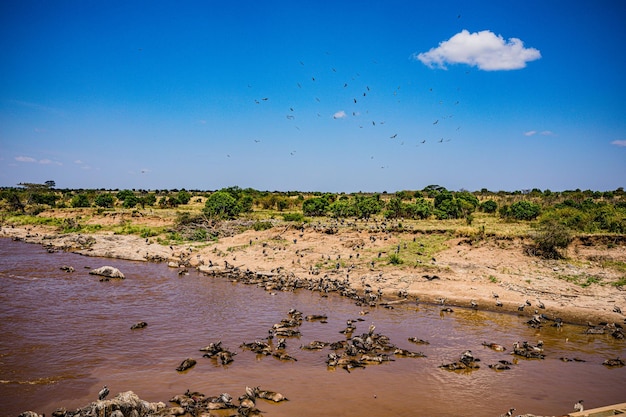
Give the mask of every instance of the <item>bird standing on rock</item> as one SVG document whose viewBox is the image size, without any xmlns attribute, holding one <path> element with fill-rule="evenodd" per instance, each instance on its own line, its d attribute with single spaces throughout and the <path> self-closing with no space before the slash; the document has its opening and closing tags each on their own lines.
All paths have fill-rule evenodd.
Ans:
<svg viewBox="0 0 626 417">
<path fill-rule="evenodd" d="M 581 412 L 584 411 L 583 400 L 579 400 L 574 406 L 574 410 L 577 412 Z"/>
<path fill-rule="evenodd" d="M 101 401 L 105 399 L 108 395 L 109 394 L 109 390 L 105 384 L 103 388 L 103 389 L 99 391 L 98 398 Z"/>
</svg>

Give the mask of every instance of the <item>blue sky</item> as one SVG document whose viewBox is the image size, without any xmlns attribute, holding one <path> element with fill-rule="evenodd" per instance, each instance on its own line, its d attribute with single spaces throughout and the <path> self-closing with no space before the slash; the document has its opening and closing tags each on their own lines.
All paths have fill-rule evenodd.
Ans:
<svg viewBox="0 0 626 417">
<path fill-rule="evenodd" d="M 592 189 L 609 191 L 626 185 L 626 1 L 575 1 L 339 1 L 59 1 L 5 0 L 0 3 L 0 186 L 54 180 L 58 188 L 215 189 L 234 185 L 262 190 L 346 192 L 416 190 L 435 183 L 452 190 Z"/>
</svg>

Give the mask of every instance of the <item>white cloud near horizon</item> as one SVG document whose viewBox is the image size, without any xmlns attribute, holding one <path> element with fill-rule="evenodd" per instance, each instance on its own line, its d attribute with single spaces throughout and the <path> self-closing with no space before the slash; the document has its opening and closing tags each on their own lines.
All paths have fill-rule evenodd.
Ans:
<svg viewBox="0 0 626 417">
<path fill-rule="evenodd" d="M 38 163 L 44 165 L 50 165 L 52 164 L 62 166 L 60 165 L 64 165 L 60 162 L 47 159 L 44 159 L 38 160 L 34 158 L 25 156 L 18 156 L 14 158 L 14 159 L 19 162 L 32 163 Z"/>
<path fill-rule="evenodd" d="M 626 140 L 615 140 L 611 142 L 611 144 L 620 147 L 626 147 Z"/>
<path fill-rule="evenodd" d="M 413 54 L 413 58 L 432 68 L 446 69 L 446 64 L 464 64 L 477 67 L 483 71 L 511 70 L 524 68 L 528 62 L 541 58 L 541 52 L 534 48 L 524 48 L 523 42 L 517 38 L 504 39 L 501 35 L 497 35 L 488 30 L 471 33 L 465 29 L 446 40 L 441 42 L 438 47 L 432 48 L 427 52 Z"/>
<path fill-rule="evenodd" d="M 49 160 L 50 159 L 41 159 L 43 160 L 39 160 L 40 165 L 41 164 L 48 165 L 54 164 L 52 165 L 57 165 L 61 166 L 63 165 L 61 162 Z"/>
<path fill-rule="evenodd" d="M 333 118 L 336 119 L 343 118 L 347 117 L 347 113 L 346 115 L 345 111 L 341 110 L 342 111 L 336 111 L 338 112 L 334 113 Z"/>
<path fill-rule="evenodd" d="M 535 130 L 532 130 L 524 132 L 524 135 L 528 137 L 533 136 L 538 134 L 544 136 L 551 136 L 555 135 L 554 132 L 550 131 L 551 130 L 546 130 L 539 132 Z"/>
</svg>

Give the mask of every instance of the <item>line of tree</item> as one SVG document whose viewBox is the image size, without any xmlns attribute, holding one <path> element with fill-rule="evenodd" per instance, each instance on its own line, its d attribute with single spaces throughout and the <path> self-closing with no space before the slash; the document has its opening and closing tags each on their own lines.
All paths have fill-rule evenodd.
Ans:
<svg viewBox="0 0 626 417">
<path fill-rule="evenodd" d="M 6 212 L 36 214 L 48 208 L 93 207 L 102 209 L 150 207 L 157 208 L 171 208 L 188 204 L 192 201 L 205 201 L 203 211 L 205 215 L 215 218 L 232 218 L 257 210 L 275 210 L 293 213 L 301 212 L 306 217 L 330 216 L 336 218 L 349 218 L 366 219 L 380 215 L 390 219 L 466 219 L 470 225 L 474 214 L 478 211 L 499 217 L 506 221 L 556 221 L 573 230 L 585 232 L 605 231 L 615 233 L 626 233 L 626 195 L 621 187 L 613 191 L 574 190 L 557 192 L 536 189 L 508 192 L 492 192 L 485 189 L 473 192 L 465 190 L 451 191 L 439 185 L 430 185 L 419 191 L 399 191 L 395 193 L 336 193 L 268 192 L 234 186 L 214 191 L 189 190 L 182 189 L 149 191 L 145 190 L 56 189 L 54 180 L 42 184 L 22 183 L 17 187 L 0 187 L 0 209 Z"/>
</svg>

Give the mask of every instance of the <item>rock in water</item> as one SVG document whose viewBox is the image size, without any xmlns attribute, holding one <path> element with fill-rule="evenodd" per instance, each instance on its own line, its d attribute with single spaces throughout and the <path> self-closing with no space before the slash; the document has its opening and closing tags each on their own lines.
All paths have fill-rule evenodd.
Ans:
<svg viewBox="0 0 626 417">
<path fill-rule="evenodd" d="M 110 266 L 104 266 L 92 270 L 88 273 L 92 275 L 97 275 L 109 278 L 114 278 L 125 279 L 125 275 L 118 269 L 114 267 Z"/>
</svg>

